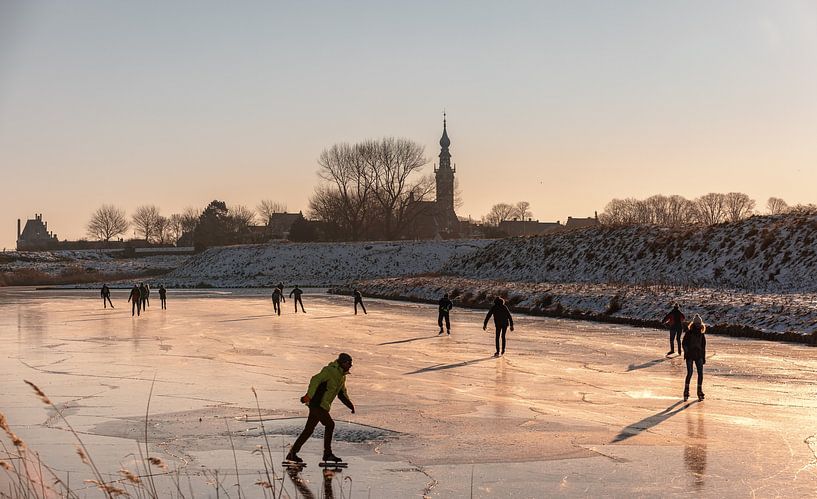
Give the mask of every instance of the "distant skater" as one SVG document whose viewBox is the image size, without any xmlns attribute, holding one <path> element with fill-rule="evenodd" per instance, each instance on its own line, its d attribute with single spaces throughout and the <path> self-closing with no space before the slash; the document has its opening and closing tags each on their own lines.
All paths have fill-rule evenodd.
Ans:
<svg viewBox="0 0 817 499">
<path fill-rule="evenodd" d="M 357 315 L 358 311 L 357 310 L 358 305 L 360 305 L 365 315 L 367 312 L 364 304 L 363 303 L 362 296 L 358 289 L 354 289 L 353 291 L 355 315 Z"/>
<path fill-rule="evenodd" d="M 143 311 L 146 310 L 146 304 L 148 297 L 148 292 L 147 288 L 144 283 L 140 283 L 139 288 L 140 296 L 139 300 L 140 302 L 140 306 Z"/>
<path fill-rule="evenodd" d="M 276 286 L 279 291 L 281 297 L 281 301 L 284 303 L 286 302 L 285 297 L 284 291 L 284 287 L 283 282 L 279 282 L 277 286 Z"/>
<path fill-rule="evenodd" d="M 281 300 L 283 296 L 280 289 L 276 286 L 273 290 L 271 297 L 274 309 L 274 313 L 280 316 L 281 314 Z"/>
<path fill-rule="evenodd" d="M 703 375 L 703 366 L 706 361 L 706 339 L 705 335 L 706 327 L 699 315 L 695 314 L 692 321 L 689 325 L 686 333 L 683 339 L 683 350 L 687 368 L 684 391 L 684 401 L 688 400 L 689 394 L 689 385 L 691 380 L 693 369 L 693 362 L 697 370 L 697 394 L 699 401 L 703 401 L 705 397 L 702 389 Z"/>
<path fill-rule="evenodd" d="M 440 329 L 438 335 L 442 335 L 444 331 L 443 328 L 443 320 L 445 323 L 445 327 L 448 335 L 450 335 L 450 322 L 449 313 L 453 306 L 453 302 L 449 299 L 449 295 L 447 293 L 438 301 L 438 325 Z"/>
<path fill-rule="evenodd" d="M 298 304 L 300 303 L 302 312 L 305 313 L 301 296 L 304 292 L 296 285 L 292 290 L 289 295 L 292 298 L 294 294 L 295 313 L 297 313 L 298 308 Z"/>
<path fill-rule="evenodd" d="M 496 357 L 505 354 L 506 340 L 506 332 L 509 326 L 511 331 L 514 331 L 512 316 L 504 301 L 501 297 L 496 297 L 493 305 L 488 312 L 484 321 L 483 330 L 486 330 L 489 319 L 493 316 L 496 329 L 495 339 L 496 351 L 494 355 Z M 500 336 L 501 338 L 501 350 L 500 347 Z"/>
<path fill-rule="evenodd" d="M 345 353 L 341 353 L 336 360 L 330 363 L 317 374 L 311 378 L 306 395 L 301 397 L 301 401 L 309 407 L 309 414 L 304 429 L 291 448 L 285 459 L 293 463 L 300 463 L 304 462 L 297 454 L 313 432 L 318 423 L 324 424 L 324 446 L 323 461 L 341 462 L 343 460 L 333 454 L 331 446 L 335 423 L 330 414 L 331 405 L 336 397 L 354 413 L 356 408 L 348 396 L 345 385 L 346 375 L 352 367 L 352 357 Z"/>
<path fill-rule="evenodd" d="M 160 284 L 158 292 L 159 292 L 159 294 L 161 305 L 161 309 L 166 310 L 166 297 L 167 291 L 165 287 L 161 284 Z"/>
<path fill-rule="evenodd" d="M 684 314 L 680 311 L 678 303 L 675 303 L 671 311 L 667 314 L 661 322 L 668 325 L 670 329 L 670 351 L 665 355 L 669 356 L 675 353 L 675 342 L 677 341 L 679 356 L 681 352 L 682 331 L 685 319 Z"/>
<path fill-rule="evenodd" d="M 114 308 L 110 298 L 111 293 L 109 288 L 108 288 L 107 284 L 103 284 L 102 288 L 101 289 L 101 295 L 103 302 L 104 309 L 108 307 L 107 306 L 109 303 L 112 309 Z"/>
<path fill-rule="evenodd" d="M 129 294 L 128 302 L 132 302 L 132 317 L 134 313 L 139 317 L 141 313 L 141 294 L 140 289 L 135 283 Z"/>
</svg>

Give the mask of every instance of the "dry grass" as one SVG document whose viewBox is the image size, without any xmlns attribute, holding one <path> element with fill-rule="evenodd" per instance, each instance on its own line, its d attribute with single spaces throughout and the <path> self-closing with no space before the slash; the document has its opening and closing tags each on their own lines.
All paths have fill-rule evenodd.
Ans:
<svg viewBox="0 0 817 499">
<path fill-rule="evenodd" d="M 77 441 L 76 453 L 82 463 L 86 465 L 92 477 L 79 481 L 84 485 L 91 485 L 107 498 L 129 497 L 156 499 L 169 495 L 177 498 L 195 497 L 191 479 L 200 477 L 186 474 L 189 492 L 183 491 L 181 485 L 182 474 L 180 470 L 169 470 L 167 464 L 158 457 L 142 454 L 141 446 L 137 446 L 141 457 L 135 472 L 122 467 L 106 480 L 94 463 L 88 449 L 58 406 L 33 382 L 25 381 L 41 401 L 57 414 Z M 70 475 L 66 472 L 64 477 L 39 459 L 39 455 L 28 447 L 24 441 L 12 431 L 4 414 L 0 412 L 0 478 L 4 473 L 8 479 L 7 489 L 0 490 L 0 497 L 29 498 L 44 498 L 59 497 L 78 499 L 81 492 L 71 488 Z M 258 471 L 259 479 L 254 482 L 253 496 L 275 499 L 316 496 L 306 487 L 306 483 L 296 472 L 279 475 L 275 470 L 271 449 L 264 425 L 256 390 L 252 388 L 266 446 L 259 446 L 252 454 L 261 454 L 263 469 Z M 348 492 L 343 489 L 343 482 L 335 484 L 338 477 L 324 474 L 323 490 L 326 498 L 352 499 L 351 477 L 344 478 L 350 482 Z M 231 497 L 230 492 L 225 488 L 224 475 L 217 470 L 203 470 L 205 481 L 211 487 L 215 497 Z M 235 486 L 239 498 L 247 496 L 247 491 L 242 488 L 232 435 L 228 427 L 228 434 L 234 458 Z M 153 389 L 152 384 L 145 415 L 145 429 L 148 425 L 150 399 Z M 164 485 L 168 490 L 157 489 L 154 479 L 158 480 L 165 479 Z M 286 477 L 295 490 L 288 491 Z M 338 484 L 339 497 L 332 494 Z M 145 454 L 149 451 L 146 437 L 145 442 Z M 151 467 L 159 468 L 159 472 L 152 471 Z M 6 445 L 6 440 L 11 443 L 11 447 Z"/>
<path fill-rule="evenodd" d="M 105 272 L 89 271 L 76 267 L 70 267 L 59 274 L 55 275 L 32 269 L 22 269 L 11 272 L 0 272 L 0 287 L 9 286 L 63 285 L 68 284 L 83 284 L 101 282 L 111 282 L 121 280 L 161 276 L 172 269 L 158 269 L 135 272 Z"/>
</svg>

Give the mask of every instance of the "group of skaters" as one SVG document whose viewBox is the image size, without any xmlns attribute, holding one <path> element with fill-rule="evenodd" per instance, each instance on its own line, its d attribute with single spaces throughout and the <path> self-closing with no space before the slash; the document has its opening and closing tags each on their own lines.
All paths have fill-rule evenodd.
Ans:
<svg viewBox="0 0 817 499">
<path fill-rule="evenodd" d="M 702 389 L 703 377 L 703 366 L 706 361 L 706 326 L 699 315 L 695 314 L 690 322 L 686 322 L 686 317 L 680 310 L 679 306 L 676 302 L 661 322 L 669 326 L 670 332 L 669 342 L 670 350 L 665 354 L 669 357 L 675 354 L 675 345 L 677 344 L 677 352 L 679 356 L 683 352 L 687 370 L 683 395 L 685 402 L 689 397 L 689 389 L 694 365 L 697 370 L 697 396 L 700 401 L 704 400 L 705 395 Z"/>
<path fill-rule="evenodd" d="M 284 295 L 284 286 L 282 282 L 279 282 L 273 289 L 271 297 L 273 305 L 274 311 L 277 315 L 281 316 L 281 302 L 285 303 L 286 299 Z M 302 313 L 306 313 L 303 304 L 302 297 L 303 291 L 296 284 L 289 294 L 289 297 L 294 299 L 295 314 L 298 312 L 298 305 L 300 304 Z"/>
<path fill-rule="evenodd" d="M 150 304 L 149 299 L 151 291 L 149 284 L 141 283 L 138 285 L 134 284 L 129 293 L 128 298 L 128 302 L 132 303 L 132 315 L 141 316 L 141 312 L 145 310 Z M 113 310 L 114 306 L 111 300 L 111 289 L 104 283 L 100 291 L 104 308 L 108 308 L 108 304 Z M 162 309 L 166 309 L 166 301 L 167 291 L 165 287 L 160 284 L 158 291 Z"/>
<path fill-rule="evenodd" d="M 342 463 L 342 459 L 335 455 L 332 450 L 332 438 L 335 424 L 329 412 L 336 397 L 355 414 L 355 407 L 346 390 L 346 377 L 352 366 L 352 357 L 346 353 L 340 353 L 337 359 L 331 362 L 318 373 L 311 378 L 306 394 L 301 397 L 301 402 L 308 406 L 309 413 L 303 430 L 292 446 L 285 459 L 285 465 L 298 467 L 303 465 L 303 459 L 299 457 L 298 453 L 314 431 L 318 423 L 324 424 L 324 449 L 322 466 L 326 465 Z M 689 397 L 689 387 L 693 372 L 693 365 L 697 370 L 697 397 L 702 402 L 705 397 L 702 387 L 706 350 L 706 326 L 698 313 L 688 323 L 677 302 L 661 322 L 670 327 L 670 350 L 667 354 L 668 357 L 675 354 L 675 344 L 679 355 L 683 352 L 687 368 L 683 397 L 686 402 Z M 495 329 L 496 358 L 505 353 L 507 329 L 514 330 L 512 315 L 503 298 L 496 297 L 483 322 L 483 330 L 487 329 L 488 322 L 493 316 Z M 451 334 L 450 313 L 454 305 L 447 293 L 438 301 L 438 325 L 440 329 L 438 335 Z M 356 314 L 358 304 L 363 305 L 361 293 L 355 288 L 353 292 Z"/>
</svg>

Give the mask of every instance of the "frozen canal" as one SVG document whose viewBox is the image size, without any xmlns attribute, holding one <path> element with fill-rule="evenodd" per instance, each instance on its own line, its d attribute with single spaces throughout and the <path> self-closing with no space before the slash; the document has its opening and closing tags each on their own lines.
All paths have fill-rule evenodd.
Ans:
<svg viewBox="0 0 817 499">
<path fill-rule="evenodd" d="M 497 497 L 606 496 L 814 497 L 817 492 L 817 350 L 810 347 L 709 336 L 704 402 L 682 402 L 683 360 L 664 358 L 668 341 L 665 332 L 611 325 L 517 316 L 505 358 L 493 359 L 493 335 L 481 331 L 483 312 L 453 309 L 452 337 L 437 337 L 436 306 L 367 300 L 369 315 L 353 315 L 351 298 L 305 293 L 306 314 L 294 314 L 288 299 L 281 317 L 274 316 L 266 291 L 169 291 L 168 310 L 162 312 L 155 292 L 148 312 L 132 319 L 124 291 L 114 290 L 115 310 L 103 310 L 98 292 L 0 289 L 0 395 L 0 409 L 16 433 L 63 477 L 70 470 L 71 487 L 82 496 L 95 494 L 82 480 L 93 476 L 76 455 L 75 440 L 64 423 L 22 380 L 34 381 L 61 409 L 106 477 L 124 467 L 134 471 L 144 446 L 145 413 L 154 376 L 148 428 L 149 451 L 179 473 L 184 495 L 215 496 L 214 482 L 223 496 L 238 497 L 236 483 L 241 482 L 242 497 L 264 497 L 256 483 L 265 472 L 257 446 L 266 446 L 261 428 L 262 420 L 275 458 L 275 471 L 281 476 L 280 457 L 302 427 L 307 410 L 298 402 L 313 374 L 344 350 L 355 359 L 346 385 L 358 411 L 354 416 L 337 400 L 331 412 L 338 422 L 334 451 L 352 464 L 344 473 L 324 477 L 317 465 L 322 443 L 313 437 L 300 453 L 310 464 L 303 473 L 280 480 L 286 497 L 350 497 L 413 497 L 470 497 Z M 173 479 L 158 478 L 157 487 L 176 493 Z M 260 421 L 251 387 L 256 389 L 262 413 Z M 0 469 L 0 495 L 9 489 Z"/>
</svg>

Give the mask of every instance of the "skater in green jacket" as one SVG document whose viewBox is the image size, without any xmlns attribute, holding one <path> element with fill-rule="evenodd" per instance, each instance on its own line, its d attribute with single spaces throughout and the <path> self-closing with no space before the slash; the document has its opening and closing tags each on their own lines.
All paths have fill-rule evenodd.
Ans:
<svg viewBox="0 0 817 499">
<path fill-rule="evenodd" d="M 304 462 L 297 454 L 303 445 L 312 434 L 318 423 L 324 424 L 324 448 L 323 461 L 332 461 L 339 462 L 343 460 L 334 455 L 331 448 L 333 432 L 335 424 L 329 412 L 333 401 L 336 397 L 354 413 L 356 408 L 348 396 L 345 385 L 346 375 L 352 367 L 352 357 L 345 353 L 341 353 L 336 360 L 327 365 L 317 374 L 311 378 L 307 392 L 300 400 L 309 407 L 309 415 L 304 429 L 293 445 L 285 460 L 295 463 Z"/>
</svg>

